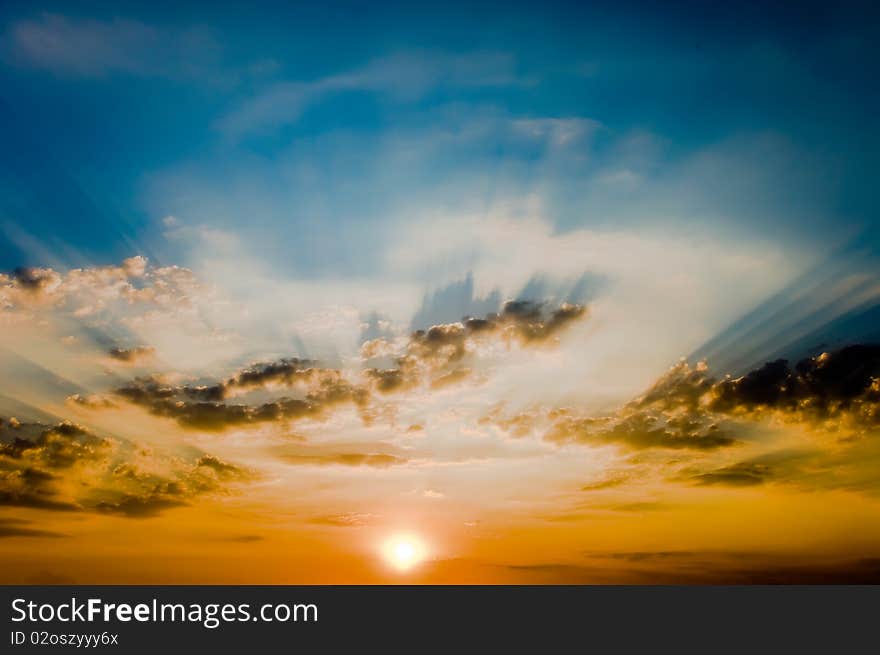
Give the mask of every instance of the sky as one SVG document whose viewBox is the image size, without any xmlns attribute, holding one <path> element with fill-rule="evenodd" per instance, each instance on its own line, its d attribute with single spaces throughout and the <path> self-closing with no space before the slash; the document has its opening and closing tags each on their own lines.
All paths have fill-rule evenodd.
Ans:
<svg viewBox="0 0 880 655">
<path fill-rule="evenodd" d="M 2 582 L 161 583 L 575 583 L 856 582 L 880 580 L 880 396 L 880 284 L 875 182 L 879 168 L 877 13 L 868 3 L 577 3 L 215 3 L 9 3 L 0 8 L 0 363 L 0 549 Z"/>
</svg>

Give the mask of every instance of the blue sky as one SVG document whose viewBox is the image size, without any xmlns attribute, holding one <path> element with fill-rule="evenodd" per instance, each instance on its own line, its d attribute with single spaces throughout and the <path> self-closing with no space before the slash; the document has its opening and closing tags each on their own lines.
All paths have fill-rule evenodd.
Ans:
<svg viewBox="0 0 880 655">
<path fill-rule="evenodd" d="M 58 242 L 90 261 L 111 261 L 155 237 L 157 219 L 203 202 L 168 180 L 176 173 L 198 180 L 201 191 L 230 210 L 198 218 L 220 224 L 257 222 L 262 231 L 304 229 L 318 241 L 327 225 L 363 231 L 416 196 L 437 203 L 465 193 L 479 203 L 508 186 L 542 185 L 559 228 L 644 220 L 646 207 L 703 225 L 718 221 L 772 238 L 814 238 L 845 226 L 862 227 L 873 223 L 871 190 L 876 163 L 876 48 L 871 37 L 875 23 L 851 8 L 803 7 L 800 11 L 756 5 L 729 9 L 674 3 L 662 10 L 630 3 L 481 5 L 474 7 L 338 4 L 316 7 L 259 3 L 252 8 L 180 6 L 173 13 L 135 4 L 69 3 L 37 5 L 11 2 L 2 11 L 3 138 L 15 155 L 3 163 L 4 266 L 43 263 L 37 243 L 59 254 Z M 549 119 L 583 120 L 591 133 L 563 157 L 496 127 L 500 121 Z M 381 161 L 393 146 L 422 148 L 432 130 L 457 133 L 459 142 L 436 144 L 414 162 Z M 355 264 L 351 248 L 340 247 L 304 260 L 300 274 Z M 641 189 L 596 190 L 595 178 L 616 167 L 641 176 Z M 250 192 L 263 196 L 258 205 L 222 191 L 251 174 Z M 311 170 L 294 180 L 280 174 L 281 162 Z M 482 186 L 468 184 L 475 175 L 486 179 Z"/>
</svg>

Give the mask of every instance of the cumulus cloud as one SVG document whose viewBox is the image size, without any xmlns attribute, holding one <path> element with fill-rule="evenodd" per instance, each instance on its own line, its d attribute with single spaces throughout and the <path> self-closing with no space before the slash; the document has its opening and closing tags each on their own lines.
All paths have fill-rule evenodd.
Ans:
<svg viewBox="0 0 880 655">
<path fill-rule="evenodd" d="M 880 423 L 880 345 L 856 344 L 801 360 L 792 368 L 785 359 L 771 362 L 739 378 L 722 380 L 713 388 L 709 406 L 716 411 L 730 413 L 778 411 L 790 416 L 811 420 L 840 419 L 862 426 L 875 427 Z"/>
<path fill-rule="evenodd" d="M 403 348 L 393 359 L 395 365 L 383 368 L 369 367 L 365 372 L 378 391 L 386 393 L 407 389 L 417 385 L 426 377 L 435 389 L 468 378 L 472 372 L 464 363 L 478 355 L 480 347 L 490 340 L 509 346 L 516 345 L 525 347 L 554 343 L 569 325 L 588 316 L 585 305 L 564 303 L 554 308 L 546 308 L 543 303 L 521 300 L 506 302 L 499 313 L 491 313 L 482 318 L 464 317 L 460 322 L 436 325 L 424 330 L 418 330 L 412 333 Z M 360 354 L 367 361 L 380 357 L 387 357 L 395 352 L 395 345 L 384 338 L 363 343 Z"/>
<path fill-rule="evenodd" d="M 705 450 L 711 450 L 736 444 L 736 440 L 722 431 L 717 424 L 684 417 L 639 412 L 615 417 L 591 418 L 566 418 L 557 422 L 545 438 L 549 441 L 559 443 L 577 443 L 594 445 L 617 444 L 636 450 L 655 448 Z"/>
<path fill-rule="evenodd" d="M 726 377 L 719 380 L 711 376 L 705 362 L 692 367 L 683 361 L 676 365 L 632 406 L 640 408 L 653 407 L 669 411 L 678 410 L 730 418 L 755 419 L 767 417 L 776 417 L 787 421 L 814 424 L 831 421 L 841 430 L 859 432 L 876 428 L 880 419 L 880 345 L 853 344 L 834 351 L 803 359 L 792 366 L 785 359 L 769 362 L 737 378 Z"/>
<path fill-rule="evenodd" d="M 50 268 L 19 268 L 8 274 L 0 273 L 0 320 L 12 321 L 51 309 L 76 318 L 95 317 L 103 312 L 127 306 L 139 305 L 155 309 L 162 308 L 167 309 L 187 307 L 200 286 L 191 271 L 176 266 L 152 267 L 144 256 L 137 256 L 124 260 L 120 265 L 85 268 L 75 268 L 63 273 Z"/>
<path fill-rule="evenodd" d="M 108 441 L 92 434 L 82 427 L 66 421 L 42 430 L 36 435 L 30 438 L 18 435 L 30 430 L 19 428 L 11 441 L 0 444 L 0 456 L 12 460 L 27 462 L 29 467 L 56 469 L 68 468 L 80 462 L 96 460 L 104 456 L 104 451 L 111 445 Z"/>
<path fill-rule="evenodd" d="M 550 441 L 589 443 L 617 442 L 632 448 L 678 448 L 711 449 L 733 445 L 737 441 L 729 432 L 736 422 L 748 422 L 770 417 L 829 428 L 829 420 L 842 436 L 862 434 L 877 427 L 880 407 L 880 345 L 853 345 L 799 361 L 793 368 L 784 359 L 770 362 L 738 378 L 714 379 L 703 361 L 693 367 L 683 360 L 674 366 L 644 394 L 611 416 L 595 418 L 563 416 L 546 436 Z M 728 483 L 739 484 L 760 483 L 768 474 L 767 467 L 754 464 L 738 464 L 705 474 L 700 480 L 704 484 Z"/>
<path fill-rule="evenodd" d="M 205 454 L 188 464 L 177 459 L 153 454 L 116 440 L 99 436 L 79 425 L 65 421 L 54 425 L 22 423 L 11 430 L 6 422 L 0 430 L 0 505 L 67 512 L 86 511 L 110 513 L 131 517 L 152 517 L 162 510 L 187 504 L 193 498 L 202 494 L 221 491 L 227 483 L 247 479 L 250 474 L 236 466 Z"/>
<path fill-rule="evenodd" d="M 208 385 L 197 386 L 168 384 L 158 377 L 140 377 L 113 391 L 117 396 L 146 409 L 154 415 L 173 419 L 186 428 L 209 431 L 222 431 L 229 428 L 290 421 L 302 418 L 322 418 L 327 410 L 337 405 L 345 404 L 364 405 L 367 399 L 365 390 L 347 381 L 339 371 L 330 369 L 300 368 L 289 359 L 272 364 L 258 364 L 246 369 L 224 382 Z M 304 395 L 300 398 L 283 397 L 256 404 L 230 403 L 223 400 L 235 392 L 277 384 L 286 387 L 294 386 L 302 382 Z"/>
</svg>

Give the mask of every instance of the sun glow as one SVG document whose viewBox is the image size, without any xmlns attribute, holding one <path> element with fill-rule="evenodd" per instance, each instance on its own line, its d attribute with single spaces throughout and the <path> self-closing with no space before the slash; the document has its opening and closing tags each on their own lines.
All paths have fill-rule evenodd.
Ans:
<svg viewBox="0 0 880 655">
<path fill-rule="evenodd" d="M 407 571 L 416 566 L 424 560 L 426 555 L 426 550 L 423 542 L 418 538 L 412 535 L 398 534 L 388 539 L 384 544 L 382 550 L 385 560 L 394 568 L 400 571 Z"/>
</svg>

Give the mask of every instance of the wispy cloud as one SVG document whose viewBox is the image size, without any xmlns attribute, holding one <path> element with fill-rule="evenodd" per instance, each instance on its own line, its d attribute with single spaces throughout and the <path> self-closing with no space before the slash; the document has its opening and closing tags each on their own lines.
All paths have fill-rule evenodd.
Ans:
<svg viewBox="0 0 880 655">
<path fill-rule="evenodd" d="M 60 14 L 44 13 L 38 17 L 20 20 L 9 25 L 3 40 L 9 56 L 15 64 L 67 76 L 98 77 L 114 74 L 187 77 L 203 74 L 216 59 L 220 50 L 219 41 L 209 29 L 200 27 L 178 29 L 157 27 L 139 21 L 122 18 L 103 20 L 71 18 Z"/>
<path fill-rule="evenodd" d="M 356 91 L 383 94 L 399 102 L 414 101 L 439 88 L 453 89 L 507 86 L 518 82 L 514 59 L 505 53 L 478 53 L 463 55 L 416 53 L 401 53 L 377 59 L 360 68 L 309 81 L 286 81 L 273 84 L 240 104 L 218 121 L 218 128 L 228 136 L 235 138 L 251 133 L 271 132 L 282 126 L 296 122 L 308 107 L 332 94 Z"/>
</svg>

